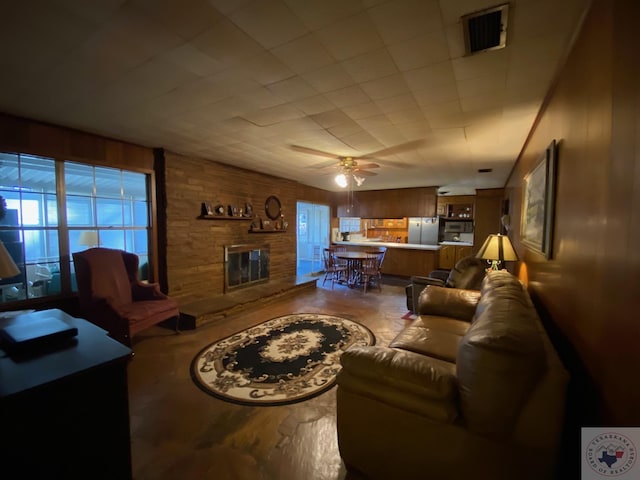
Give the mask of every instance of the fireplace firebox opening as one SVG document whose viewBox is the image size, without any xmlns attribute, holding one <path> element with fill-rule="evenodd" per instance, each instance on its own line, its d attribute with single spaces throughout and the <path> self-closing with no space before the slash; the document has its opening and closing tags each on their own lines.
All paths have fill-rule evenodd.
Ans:
<svg viewBox="0 0 640 480">
<path fill-rule="evenodd" d="M 225 293 L 236 289 L 248 287 L 260 283 L 269 281 L 269 266 L 270 248 L 268 244 L 262 245 L 239 245 L 225 246 Z"/>
</svg>

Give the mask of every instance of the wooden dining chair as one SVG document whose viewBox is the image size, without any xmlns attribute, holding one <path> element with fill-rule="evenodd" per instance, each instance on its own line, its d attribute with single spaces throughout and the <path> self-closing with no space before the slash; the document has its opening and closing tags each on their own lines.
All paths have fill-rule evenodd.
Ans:
<svg viewBox="0 0 640 480">
<path fill-rule="evenodd" d="M 343 252 L 347 252 L 347 247 L 343 245 L 334 245 L 330 247 L 329 247 L 331 251 L 334 256 L 334 261 L 336 265 L 344 266 L 346 267 L 348 263 L 346 260 L 342 260 L 336 257 L 335 254 L 338 253 Z"/>
<path fill-rule="evenodd" d="M 381 271 L 381 266 L 385 255 L 385 251 L 380 251 L 376 252 L 367 252 L 367 258 L 362 260 L 359 272 L 359 277 L 365 293 L 367 292 L 368 287 L 375 285 L 377 286 L 379 291 L 381 291 L 381 280 L 382 276 Z"/>
<path fill-rule="evenodd" d="M 348 268 L 346 264 L 337 264 L 333 249 L 328 248 L 324 248 L 323 253 L 324 270 L 325 272 L 322 285 L 324 285 L 327 279 L 331 279 L 331 288 L 333 288 L 335 281 L 346 280 Z"/>
</svg>

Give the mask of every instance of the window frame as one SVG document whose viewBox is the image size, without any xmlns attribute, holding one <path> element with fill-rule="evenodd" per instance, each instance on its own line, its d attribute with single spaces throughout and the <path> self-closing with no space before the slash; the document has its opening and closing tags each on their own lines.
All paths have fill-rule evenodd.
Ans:
<svg viewBox="0 0 640 480">
<path fill-rule="evenodd" d="M 69 245 L 69 234 L 73 230 L 121 231 L 124 242 L 127 237 L 134 239 L 138 237 L 135 232 L 146 231 L 146 259 L 148 276 L 145 280 L 151 282 L 155 281 L 157 269 L 157 242 L 156 238 L 155 171 L 152 169 L 136 167 L 131 165 L 119 165 L 97 162 L 86 159 L 60 158 L 56 156 L 27 152 L 18 152 L 0 148 L 2 154 L 18 156 L 19 161 L 21 156 L 39 157 L 54 162 L 57 218 L 57 226 L 47 226 L 45 222 L 38 226 L 24 226 L 20 218 L 17 226 L 23 246 L 23 261 L 21 266 L 25 273 L 22 278 L 23 288 L 27 288 L 23 298 L 6 301 L 0 298 L 0 310 L 5 310 L 7 306 L 17 308 L 22 305 L 30 306 L 40 303 L 51 302 L 61 298 L 77 296 L 77 291 L 72 284 L 72 272 L 73 268 L 72 251 L 78 251 Z M 70 163 L 91 167 L 93 172 L 92 192 L 89 198 L 95 215 L 97 198 L 95 184 L 95 169 L 104 168 L 118 171 L 120 179 L 120 196 L 119 200 L 125 209 L 127 200 L 123 193 L 124 183 L 127 173 L 139 174 L 143 175 L 146 197 L 143 201 L 136 195 L 132 202 L 146 202 L 147 226 L 134 225 L 138 222 L 132 217 L 128 224 L 123 213 L 121 226 L 98 226 L 98 219 L 93 215 L 93 225 L 77 227 L 68 225 L 67 212 L 67 187 L 65 181 L 65 166 Z M 60 292 L 29 298 L 28 288 L 33 288 L 28 285 L 29 280 L 27 272 L 28 267 L 37 268 L 37 261 L 25 258 L 24 233 L 30 230 L 47 231 L 52 230 L 57 232 L 58 248 L 57 264 L 60 272 Z M 126 245 L 126 250 L 144 256 L 137 247 L 134 252 L 135 239 L 131 245 Z M 47 258 L 48 263 L 52 264 L 53 260 Z M 20 191 L 25 187 L 20 183 Z M 44 199 L 46 193 L 40 193 Z"/>
</svg>

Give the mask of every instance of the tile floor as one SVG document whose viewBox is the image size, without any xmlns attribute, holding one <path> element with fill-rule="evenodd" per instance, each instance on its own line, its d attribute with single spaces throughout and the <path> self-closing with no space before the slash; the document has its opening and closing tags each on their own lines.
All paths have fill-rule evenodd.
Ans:
<svg viewBox="0 0 640 480">
<path fill-rule="evenodd" d="M 379 344 L 387 344 L 409 321 L 401 318 L 407 311 L 402 281 L 383 282 L 382 292 L 374 290 L 365 294 L 360 290 L 351 290 L 341 285 L 322 287 L 321 276 L 317 288 L 304 291 L 179 334 L 161 327 L 153 327 L 134 339 L 135 356 L 129 366 L 129 391 L 132 439 L 133 474 L 136 480 L 202 479 L 235 480 L 359 480 L 359 476 L 346 472 L 339 456 L 335 423 L 335 388 L 307 401 L 291 405 L 270 407 L 249 407 L 226 402 L 206 394 L 195 385 L 190 376 L 190 362 L 201 349 L 216 340 L 271 318 L 291 313 L 314 312 L 339 315 L 361 322 L 373 331 Z"/>
</svg>

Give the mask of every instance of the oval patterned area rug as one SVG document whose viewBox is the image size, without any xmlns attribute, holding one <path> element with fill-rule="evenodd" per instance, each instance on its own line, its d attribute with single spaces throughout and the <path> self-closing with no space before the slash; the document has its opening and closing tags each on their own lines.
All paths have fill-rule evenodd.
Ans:
<svg viewBox="0 0 640 480">
<path fill-rule="evenodd" d="M 191 374 L 194 381 L 205 392 L 228 401 L 249 405 L 280 405 L 301 401 L 322 393 L 334 385 L 337 374 L 341 368 L 339 359 L 342 352 L 352 345 L 371 345 L 375 343 L 375 336 L 367 327 L 348 319 L 330 315 L 311 313 L 300 313 L 275 318 L 215 342 L 199 352 L 191 363 Z"/>
</svg>

